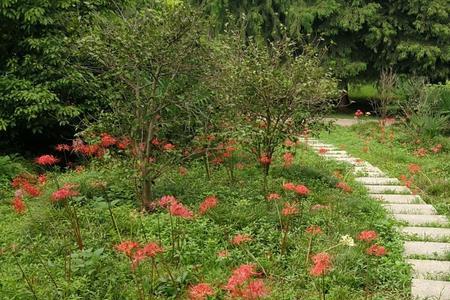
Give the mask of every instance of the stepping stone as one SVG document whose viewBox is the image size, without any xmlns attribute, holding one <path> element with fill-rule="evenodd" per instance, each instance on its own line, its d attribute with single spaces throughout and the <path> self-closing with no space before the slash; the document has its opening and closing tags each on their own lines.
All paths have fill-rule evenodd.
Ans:
<svg viewBox="0 0 450 300">
<path fill-rule="evenodd" d="M 345 151 L 339 150 L 331 150 L 326 153 L 328 154 L 349 154 Z"/>
<path fill-rule="evenodd" d="M 404 241 L 404 256 L 422 255 L 425 256 L 440 257 L 448 255 L 450 252 L 450 243 L 433 242 L 411 241 Z"/>
<path fill-rule="evenodd" d="M 390 193 L 405 194 L 405 193 L 409 194 L 411 193 L 409 189 L 407 187 L 398 185 L 365 185 L 366 189 L 371 193 Z"/>
<path fill-rule="evenodd" d="M 450 228 L 443 228 L 423 227 L 401 227 L 403 228 L 399 228 L 399 231 L 404 234 L 412 236 L 416 236 L 423 239 L 437 239 L 450 238 Z"/>
<path fill-rule="evenodd" d="M 437 212 L 433 206 L 428 204 L 383 204 L 384 209 L 385 208 L 392 213 L 397 214 L 402 214 L 423 215 L 435 215 L 438 213 Z"/>
<path fill-rule="evenodd" d="M 409 195 L 389 194 L 369 194 L 370 197 L 380 201 L 389 203 L 406 204 L 418 204 L 425 203 L 419 195 Z"/>
<path fill-rule="evenodd" d="M 450 282 L 446 281 L 441 281 L 418 279 L 412 279 L 412 290 L 411 292 L 413 299 L 423 300 L 421 299 L 434 300 L 450 300 Z"/>
<path fill-rule="evenodd" d="M 450 261 L 425 260 L 407 259 L 406 262 L 411 265 L 414 273 L 414 278 L 420 279 L 424 279 L 432 277 L 433 278 L 440 278 L 445 277 L 450 275 Z"/>
<path fill-rule="evenodd" d="M 393 214 L 392 216 L 398 221 L 403 221 L 410 225 L 416 226 L 417 225 L 432 225 L 436 224 L 441 225 L 448 225 L 448 221 L 446 217 L 442 215 L 425 215 L 403 214 Z"/>
<path fill-rule="evenodd" d="M 384 177 L 375 177 L 377 178 L 369 177 L 359 177 L 354 179 L 357 180 L 355 181 L 368 185 L 387 185 L 398 184 L 400 183 L 398 179 L 394 178 Z"/>
<path fill-rule="evenodd" d="M 387 176 L 383 173 L 379 172 L 371 172 L 359 171 L 355 171 L 352 173 L 358 176 L 363 176 L 375 178 L 378 177 L 383 177 Z"/>
</svg>

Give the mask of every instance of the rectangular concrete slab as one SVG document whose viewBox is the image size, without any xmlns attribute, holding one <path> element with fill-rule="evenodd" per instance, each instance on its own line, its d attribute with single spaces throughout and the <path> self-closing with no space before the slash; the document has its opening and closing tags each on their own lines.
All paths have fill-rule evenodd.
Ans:
<svg viewBox="0 0 450 300">
<path fill-rule="evenodd" d="M 408 257 L 415 255 L 421 255 L 429 257 L 444 257 L 450 253 L 450 243 L 433 242 L 411 241 L 404 241 L 404 255 Z"/>
<path fill-rule="evenodd" d="M 413 204 L 418 204 L 425 203 L 419 195 L 409 195 L 389 194 L 369 194 L 370 197 L 383 202 L 389 203 L 408 204 L 408 203 Z"/>
<path fill-rule="evenodd" d="M 385 193 L 404 194 L 409 194 L 411 193 L 409 189 L 407 187 L 398 185 L 365 185 L 366 189 L 371 193 L 381 193 L 381 194 Z"/>
<path fill-rule="evenodd" d="M 400 232 L 406 235 L 420 237 L 418 238 L 436 240 L 446 238 L 450 238 L 450 228 L 427 227 L 401 227 L 403 228 L 399 228 L 399 232 Z"/>
<path fill-rule="evenodd" d="M 355 182 L 356 181 L 363 184 L 370 185 L 391 185 L 398 184 L 400 183 L 398 179 L 394 178 L 384 177 L 359 177 L 355 178 Z"/>
<path fill-rule="evenodd" d="M 403 214 L 394 214 L 392 215 L 395 220 L 405 222 L 409 225 L 415 226 L 426 225 L 448 225 L 448 220 L 445 216 L 441 215 L 423 215 Z"/>
<path fill-rule="evenodd" d="M 407 259 L 406 262 L 411 265 L 413 272 L 413 276 L 417 279 L 428 279 L 432 278 L 435 279 L 445 277 L 450 275 L 450 261 L 425 260 Z"/>
<path fill-rule="evenodd" d="M 419 279 L 412 279 L 412 287 L 411 294 L 413 299 L 418 300 L 450 300 L 450 282 L 446 281 L 439 281 Z"/>
<path fill-rule="evenodd" d="M 437 212 L 433 206 L 428 204 L 383 204 L 384 209 L 385 208 L 392 213 L 397 214 L 405 214 L 426 215 L 435 215 L 438 213 Z"/>
</svg>

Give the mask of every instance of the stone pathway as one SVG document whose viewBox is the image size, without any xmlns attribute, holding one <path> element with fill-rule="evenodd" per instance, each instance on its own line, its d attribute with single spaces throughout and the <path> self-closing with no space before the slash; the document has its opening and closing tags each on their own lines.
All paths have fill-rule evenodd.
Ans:
<svg viewBox="0 0 450 300">
<path fill-rule="evenodd" d="M 365 186 L 369 193 L 369 196 L 375 200 L 380 201 L 393 218 L 403 224 L 398 228 L 404 237 L 404 257 L 411 266 L 413 273 L 411 294 L 413 299 L 444 300 L 450 300 L 450 223 L 446 217 L 437 213 L 433 206 L 425 203 L 419 195 L 412 195 L 411 191 L 400 183 L 398 179 L 389 177 L 378 168 L 367 162 L 357 159 L 329 144 L 325 144 L 316 139 L 301 139 L 308 145 L 322 156 L 326 158 L 348 163 L 353 165 L 356 180 Z M 320 149 L 326 149 L 326 153 L 321 153 Z"/>
</svg>

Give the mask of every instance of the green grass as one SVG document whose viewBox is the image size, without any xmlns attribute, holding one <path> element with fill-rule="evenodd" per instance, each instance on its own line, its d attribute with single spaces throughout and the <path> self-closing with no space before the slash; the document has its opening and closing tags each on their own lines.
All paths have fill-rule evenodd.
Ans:
<svg viewBox="0 0 450 300">
<path fill-rule="evenodd" d="M 366 99 L 366 100 L 370 99 L 374 99 L 378 98 L 378 92 L 377 88 L 374 84 L 370 84 L 368 83 L 366 84 L 351 84 L 349 87 L 349 91 L 348 91 L 350 99 Z"/>
<path fill-rule="evenodd" d="M 304 231 L 307 226 L 318 225 L 325 232 L 312 242 L 312 253 L 320 252 L 337 244 L 343 234 L 355 238 L 361 230 L 375 229 L 380 235 L 377 242 L 388 248 L 388 255 L 380 258 L 368 257 L 364 252 L 368 245 L 356 240 L 356 247 L 339 246 L 330 251 L 333 267 L 324 282 L 327 299 L 366 299 L 366 287 L 374 299 L 409 299 L 409 267 L 403 262 L 401 240 L 379 203 L 370 199 L 362 187 L 355 182 L 347 166 L 322 160 L 314 153 L 298 148 L 296 165 L 288 169 L 282 168 L 280 157 L 272 168 L 269 189 L 282 195 L 283 201 L 298 202 L 303 212 L 292 219 L 285 254 L 280 253 L 281 229 L 275 203 L 267 201 L 261 191 L 262 179 L 260 169 L 251 160 L 243 158 L 247 168 L 236 171 L 236 181 L 230 182 L 223 168 L 216 168 L 210 181 L 206 180 L 201 166 L 193 162 L 186 177 L 174 171 L 166 173 L 156 184 L 155 192 L 158 197 L 167 194 L 174 195 L 195 212 L 206 195 L 217 195 L 219 205 L 204 216 L 198 216 L 192 220 L 176 220 L 174 224 L 180 243 L 173 252 L 171 247 L 172 235 L 171 218 L 166 211 L 158 209 L 152 213 L 141 213 L 135 209 L 133 189 L 127 162 L 113 159 L 108 162 L 95 162 L 80 173 L 72 172 L 52 175 L 40 198 L 25 200 L 29 210 L 23 215 L 18 215 L 11 209 L 10 198 L 0 201 L 0 250 L 0 299 L 33 299 L 32 289 L 39 299 L 139 299 L 139 289 L 143 286 L 149 299 L 151 263 L 143 263 L 135 272 L 131 271 L 129 259 L 113 249 L 120 239 L 112 223 L 105 199 L 114 201 L 113 211 L 122 239 L 142 242 L 157 241 L 166 249 L 156 260 L 158 270 L 154 280 L 154 299 L 186 299 L 186 291 L 190 285 L 205 281 L 214 286 L 217 293 L 213 299 L 228 299 L 222 288 L 235 267 L 244 263 L 256 263 L 263 279 L 270 291 L 269 299 L 319 299 L 321 280 L 309 276 L 310 261 L 306 261 L 308 238 Z M 56 178 L 58 183 L 73 182 L 78 184 L 81 195 L 72 200 L 78 211 L 85 250 L 77 250 L 65 210 L 50 203 L 49 196 L 56 188 Z M 281 188 L 285 181 L 306 184 L 312 192 L 309 197 L 299 200 Z M 337 181 L 332 175 L 335 170 L 340 170 L 354 191 L 349 194 L 334 188 Z M 238 247 L 230 244 L 230 239 L 237 233 L 248 233 L 253 239 L 245 245 Z M 108 181 L 107 194 L 92 186 L 98 180 Z M 330 209 L 314 212 L 309 209 L 316 204 L 329 205 Z M 217 253 L 223 250 L 229 250 L 228 258 L 218 258 Z"/>
<path fill-rule="evenodd" d="M 403 175 L 411 177 L 408 167 L 411 164 L 416 164 L 421 167 L 421 171 L 413 176 L 413 186 L 424 199 L 428 203 L 434 205 L 440 213 L 450 216 L 450 138 L 446 137 L 422 138 L 418 136 L 414 137 L 400 125 L 387 127 L 383 140 L 383 135 L 377 123 L 367 123 L 353 126 L 348 128 L 338 127 L 333 130 L 329 133 L 323 133 L 319 136 L 323 140 L 345 148 L 351 154 L 365 160 L 378 167 L 390 176 L 398 178 Z M 430 149 L 440 143 L 444 147 L 440 152 L 435 154 Z M 426 156 L 422 157 L 417 156 L 416 151 L 420 148 L 424 148 L 427 152 Z"/>
</svg>

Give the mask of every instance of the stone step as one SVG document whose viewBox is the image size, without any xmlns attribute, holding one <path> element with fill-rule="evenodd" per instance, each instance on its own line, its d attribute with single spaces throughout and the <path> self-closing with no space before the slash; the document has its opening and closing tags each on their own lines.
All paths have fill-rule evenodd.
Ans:
<svg viewBox="0 0 450 300">
<path fill-rule="evenodd" d="M 345 151 L 341 150 L 331 150 L 326 153 L 328 154 L 339 154 L 344 155 L 349 154 Z"/>
<path fill-rule="evenodd" d="M 392 213 L 397 214 L 402 214 L 423 215 L 435 215 L 438 213 L 437 212 L 433 206 L 428 204 L 383 204 L 384 209 L 385 208 Z"/>
<path fill-rule="evenodd" d="M 414 236 L 424 239 L 432 239 L 436 240 L 437 239 L 450 238 L 450 228 L 445 228 L 423 227 L 401 227 L 403 228 L 399 228 L 399 231 L 405 235 Z"/>
<path fill-rule="evenodd" d="M 413 272 L 413 277 L 419 279 L 426 279 L 431 277 L 434 279 L 438 278 L 442 278 L 450 275 L 450 261 L 425 260 L 407 259 L 406 262 L 411 265 Z"/>
<path fill-rule="evenodd" d="M 355 171 L 359 171 L 376 172 L 383 173 L 381 169 L 378 168 L 371 165 L 359 165 L 361 166 L 356 166 L 354 167 Z"/>
<path fill-rule="evenodd" d="M 450 282 L 446 281 L 441 281 L 418 279 L 412 279 L 412 287 L 411 294 L 413 299 L 418 300 L 450 300 Z"/>
<path fill-rule="evenodd" d="M 370 172 L 364 171 L 353 171 L 353 174 L 357 176 L 362 176 L 375 178 L 376 177 L 384 177 L 387 176 L 383 173 L 379 172 L 374 172 L 368 171 Z"/>
<path fill-rule="evenodd" d="M 377 178 L 369 177 L 358 177 L 354 179 L 360 183 L 362 183 L 368 185 L 389 185 L 398 184 L 400 183 L 398 179 L 394 178 L 384 177 L 375 177 Z"/>
<path fill-rule="evenodd" d="M 442 215 L 424 215 L 404 214 L 393 214 L 392 216 L 398 221 L 402 221 L 408 223 L 406 224 L 415 226 L 420 225 L 434 225 L 438 224 L 439 225 L 448 225 L 448 221 L 446 217 Z"/>
<path fill-rule="evenodd" d="M 405 194 L 405 193 L 409 194 L 411 193 L 409 189 L 407 187 L 398 185 L 365 185 L 366 189 L 371 193 L 381 194 L 386 193 L 390 193 Z"/>
<path fill-rule="evenodd" d="M 404 241 L 404 254 L 406 257 L 410 257 L 414 255 L 421 255 L 431 257 L 443 257 L 447 256 L 450 252 L 450 243 L 433 242 L 411 241 Z"/>
<path fill-rule="evenodd" d="M 380 201 L 389 203 L 406 204 L 420 204 L 425 203 L 419 195 L 409 195 L 389 194 L 369 194 L 370 197 Z"/>
</svg>

